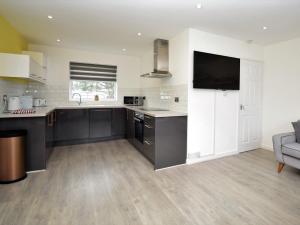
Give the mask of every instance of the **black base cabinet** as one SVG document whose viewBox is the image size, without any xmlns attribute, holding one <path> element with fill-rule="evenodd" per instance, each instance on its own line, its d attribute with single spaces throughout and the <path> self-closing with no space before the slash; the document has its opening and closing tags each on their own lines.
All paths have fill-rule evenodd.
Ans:
<svg viewBox="0 0 300 225">
<path fill-rule="evenodd" d="M 27 130 L 26 153 L 26 171 L 33 171 L 46 169 L 47 163 L 54 146 L 96 142 L 98 141 L 118 139 L 126 137 L 130 143 L 136 147 L 147 159 L 154 164 L 154 168 L 158 169 L 185 163 L 186 161 L 187 137 L 187 117 L 172 117 L 156 118 L 145 115 L 144 126 L 144 139 L 143 143 L 139 142 L 135 137 L 134 115 L 134 111 L 122 108 L 106 108 L 96 109 L 62 109 L 56 110 L 50 113 L 45 117 L 11 118 L 6 118 L 0 119 L 0 130 L 14 130 L 23 129 Z"/>
<path fill-rule="evenodd" d="M 126 112 L 124 108 L 92 108 L 90 109 L 62 109 L 56 110 L 57 118 L 55 129 L 55 145 L 57 146 L 70 145 L 95 142 L 107 140 L 111 140 L 125 137 L 125 124 Z"/>
<path fill-rule="evenodd" d="M 48 114 L 45 119 L 46 129 L 46 160 L 48 160 L 53 150 L 54 146 L 54 130 L 56 119 L 56 111 L 53 111 Z"/>
<path fill-rule="evenodd" d="M 115 137 L 124 137 L 126 134 L 126 109 L 124 108 L 116 108 L 112 109 L 112 118 L 111 131 L 111 135 Z"/>
<path fill-rule="evenodd" d="M 34 117 L 32 118 L 6 118 L 0 119 L 0 130 L 17 130 L 22 129 L 27 130 L 26 149 L 26 171 L 42 170 L 46 168 L 47 155 L 46 148 L 46 128 L 47 130 L 46 124 L 45 117 Z"/>
<path fill-rule="evenodd" d="M 89 112 L 89 138 L 101 138 L 110 137 L 112 134 L 112 110 L 110 109 L 90 109 Z"/>
<path fill-rule="evenodd" d="M 182 117 L 169 117 L 155 118 L 155 130 L 154 141 L 155 151 L 154 155 L 155 159 L 155 169 L 158 169 L 178 165 L 186 163 L 187 153 L 187 117 L 186 116 Z"/>
<path fill-rule="evenodd" d="M 60 110 L 56 110 L 56 116 L 57 114 L 55 129 L 54 134 L 55 132 L 55 142 L 64 141 L 69 141 L 81 139 L 85 139 L 89 137 L 89 114 L 88 109 L 58 109 Z"/>
<path fill-rule="evenodd" d="M 128 141 L 132 144 L 134 144 L 135 131 L 134 118 L 134 111 L 129 109 L 127 109 L 126 122 L 126 137 Z"/>
<path fill-rule="evenodd" d="M 147 158 L 150 162 L 154 164 L 154 168 L 157 169 L 178 165 L 186 163 L 187 151 L 187 116 L 171 117 L 163 117 L 157 118 L 146 115 L 144 115 L 144 141 L 145 142 L 141 143 L 135 139 L 134 130 L 134 111 L 130 110 L 127 110 L 127 138 L 130 143 Z"/>
</svg>

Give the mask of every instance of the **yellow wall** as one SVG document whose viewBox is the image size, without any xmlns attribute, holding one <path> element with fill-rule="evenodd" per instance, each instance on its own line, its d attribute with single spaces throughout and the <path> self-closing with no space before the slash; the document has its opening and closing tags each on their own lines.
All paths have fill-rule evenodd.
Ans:
<svg viewBox="0 0 300 225">
<path fill-rule="evenodd" d="M 6 21 L 4 17 L 0 16 L 0 52 L 11 53 L 19 53 L 23 50 L 27 50 L 27 43 L 26 41 L 15 29 L 8 21 Z"/>
</svg>

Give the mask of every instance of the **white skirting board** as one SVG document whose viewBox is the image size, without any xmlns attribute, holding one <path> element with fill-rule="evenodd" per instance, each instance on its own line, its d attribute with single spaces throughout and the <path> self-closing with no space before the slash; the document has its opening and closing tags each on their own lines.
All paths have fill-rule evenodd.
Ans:
<svg viewBox="0 0 300 225">
<path fill-rule="evenodd" d="M 48 171 L 45 169 L 43 170 L 37 170 L 33 171 L 29 171 L 25 172 L 30 174 L 31 173 L 36 173 Z"/>
<path fill-rule="evenodd" d="M 261 147 L 261 148 L 266 150 L 273 151 L 273 147 L 271 146 L 262 144 Z"/>
<path fill-rule="evenodd" d="M 203 157 L 197 158 L 187 159 L 187 164 L 193 164 L 195 163 L 207 161 L 216 159 L 228 156 L 236 155 L 240 153 L 236 151 L 232 151 L 234 152 L 230 152 L 216 155 L 211 155 Z"/>
</svg>

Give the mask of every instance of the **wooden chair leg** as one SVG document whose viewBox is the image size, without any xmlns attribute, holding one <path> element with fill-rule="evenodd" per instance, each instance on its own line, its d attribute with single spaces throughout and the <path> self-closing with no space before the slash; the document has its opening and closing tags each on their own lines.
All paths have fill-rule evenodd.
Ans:
<svg viewBox="0 0 300 225">
<path fill-rule="evenodd" d="M 278 170 L 277 170 L 279 174 L 283 169 L 284 167 L 284 163 L 278 163 Z"/>
</svg>

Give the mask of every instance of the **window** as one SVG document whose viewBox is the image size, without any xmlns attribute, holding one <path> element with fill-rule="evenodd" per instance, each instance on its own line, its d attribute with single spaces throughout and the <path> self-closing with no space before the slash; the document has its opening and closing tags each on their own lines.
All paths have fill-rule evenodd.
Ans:
<svg viewBox="0 0 300 225">
<path fill-rule="evenodd" d="M 70 62 L 70 101 L 78 100 L 79 96 L 73 94 L 77 93 L 81 95 L 82 101 L 94 101 L 96 96 L 98 96 L 99 100 L 109 101 L 113 100 L 117 100 L 117 87 L 116 78 L 117 68 L 116 66 L 108 65 L 92 64 L 84 63 Z"/>
</svg>

